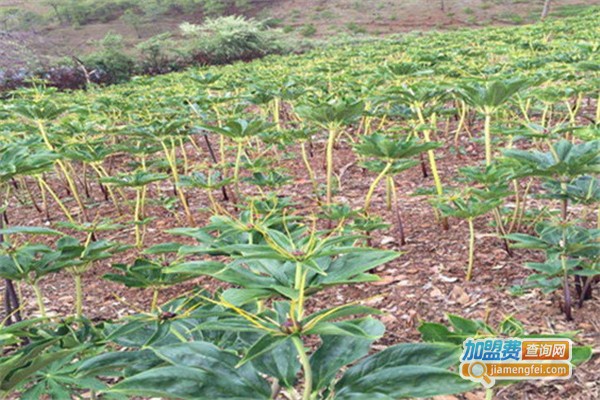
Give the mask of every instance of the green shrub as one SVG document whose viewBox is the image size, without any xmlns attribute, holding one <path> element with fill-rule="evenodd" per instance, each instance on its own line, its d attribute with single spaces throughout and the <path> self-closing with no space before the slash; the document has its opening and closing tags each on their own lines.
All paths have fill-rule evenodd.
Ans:
<svg viewBox="0 0 600 400">
<path fill-rule="evenodd" d="M 8 8 L 0 11 L 0 30 L 8 31 L 17 30 L 29 30 L 45 23 L 45 21 L 43 17 L 33 12 L 16 8 Z"/>
<path fill-rule="evenodd" d="M 206 16 L 211 17 L 218 17 L 224 14 L 228 7 L 228 2 L 219 0 L 205 0 L 203 6 L 203 11 Z"/>
<path fill-rule="evenodd" d="M 152 20 L 156 19 L 161 15 L 167 12 L 169 8 L 169 5 L 163 2 L 153 0 L 149 1 L 140 2 L 140 7 L 144 14 L 147 18 Z"/>
<path fill-rule="evenodd" d="M 504 22 L 516 24 L 521 24 L 524 22 L 524 18 L 521 16 L 515 13 L 509 12 L 505 12 L 498 14 L 497 18 L 502 21 Z"/>
<path fill-rule="evenodd" d="M 582 15 L 595 9 L 595 6 L 591 5 L 581 4 L 572 4 L 570 5 L 566 4 L 562 5 L 556 7 L 552 12 L 552 16 L 559 17 L 573 17 Z"/>
<path fill-rule="evenodd" d="M 284 20 L 280 18 L 266 18 L 266 19 L 262 21 L 262 25 L 266 28 L 277 28 L 279 27 L 283 24 Z"/>
<path fill-rule="evenodd" d="M 351 32 L 354 34 L 364 34 L 367 32 L 365 28 L 364 27 L 357 24 L 357 23 L 352 22 L 347 24 L 346 23 L 346 28 Z"/>
<path fill-rule="evenodd" d="M 302 27 L 300 31 L 301 35 L 305 37 L 311 37 L 315 35 L 317 31 L 315 26 L 312 24 L 307 24 Z"/>
<path fill-rule="evenodd" d="M 283 52 L 284 48 L 277 34 L 279 31 L 267 29 L 263 24 L 253 19 L 249 19 L 239 16 L 230 16 L 206 20 L 203 25 L 196 25 L 185 23 L 180 26 L 183 34 L 189 38 L 187 50 L 195 60 L 203 63 L 214 64 L 228 63 L 239 60 L 250 60 L 270 54 Z"/>
<path fill-rule="evenodd" d="M 235 0 L 234 3 L 235 8 L 239 11 L 237 12 L 246 12 L 250 10 L 251 6 L 251 5 L 249 0 Z"/>
<path fill-rule="evenodd" d="M 141 59 L 140 68 L 142 72 L 150 74 L 159 74 L 169 72 L 178 68 L 179 64 L 179 55 L 177 51 L 177 46 L 170 33 L 164 33 L 153 37 L 141 43 L 136 46 L 141 55 Z"/>
<path fill-rule="evenodd" d="M 108 22 L 116 19 L 120 17 L 124 11 L 137 7 L 137 2 L 130 0 L 106 0 L 102 1 L 86 0 L 47 0 L 43 3 L 51 7 L 55 16 L 60 23 L 68 23 L 74 26 L 84 25 L 93 22 Z"/>
<path fill-rule="evenodd" d="M 143 22 L 143 16 L 137 13 L 130 9 L 127 9 L 121 17 L 121 20 L 128 25 L 130 25 L 135 31 L 138 38 L 142 38 L 140 28 Z"/>
<path fill-rule="evenodd" d="M 134 72 L 135 63 L 133 58 L 123 52 L 123 39 L 121 35 L 110 32 L 100 41 L 101 50 L 90 54 L 83 59 L 83 61 L 89 71 L 93 71 L 94 79 L 99 82 L 109 84 L 127 81 Z"/>
</svg>

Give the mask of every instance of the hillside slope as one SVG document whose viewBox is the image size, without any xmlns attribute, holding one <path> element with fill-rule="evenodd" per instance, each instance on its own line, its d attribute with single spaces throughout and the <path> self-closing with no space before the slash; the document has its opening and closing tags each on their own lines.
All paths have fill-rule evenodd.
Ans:
<svg viewBox="0 0 600 400">
<path fill-rule="evenodd" d="M 240 8 L 231 7 L 224 13 L 241 13 L 258 19 L 273 18 L 288 32 L 295 32 L 298 36 L 307 35 L 327 38 L 340 33 L 353 34 L 362 33 L 385 34 L 415 30 L 452 29 L 459 27 L 516 24 L 528 23 L 538 19 L 543 1 L 501 0 L 437 0 L 433 1 L 407 0 L 402 1 L 380 0 L 366 2 L 353 0 L 246 0 Z M 133 48 L 137 43 L 164 32 L 176 32 L 179 24 L 183 22 L 199 23 L 206 17 L 199 7 L 188 10 L 174 9 L 151 17 L 146 16 L 141 9 L 156 1 L 151 0 L 134 7 L 137 20 L 134 27 L 129 19 L 122 18 L 123 10 L 119 9 L 102 16 L 102 20 L 93 20 L 84 24 L 71 24 L 59 21 L 49 4 L 60 3 L 43 0 L 0 0 L 0 32 L 15 34 L 15 30 L 26 30 L 8 38 L 24 44 L 27 49 L 43 56 L 61 57 L 74 55 L 81 56 L 97 49 L 97 42 L 111 31 L 123 35 L 127 46 Z M 551 15 L 558 16 L 571 15 L 591 5 L 599 5 L 596 0 L 560 0 L 554 2 Z M 0 46 L 9 39 L 0 37 Z M 97 5 L 109 0 L 101 0 L 92 3 Z M 118 0 L 113 0 L 117 4 L 128 2 Z"/>
</svg>

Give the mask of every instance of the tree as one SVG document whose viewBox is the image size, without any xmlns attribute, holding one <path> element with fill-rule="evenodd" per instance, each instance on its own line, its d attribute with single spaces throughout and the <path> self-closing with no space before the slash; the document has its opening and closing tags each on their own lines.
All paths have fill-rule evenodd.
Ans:
<svg viewBox="0 0 600 400">
<path fill-rule="evenodd" d="M 64 23 L 64 19 L 61 12 L 61 7 L 64 7 L 63 1 L 59 0 L 47 0 L 43 3 L 49 6 L 53 9 L 60 24 Z"/>
<path fill-rule="evenodd" d="M 141 34 L 140 27 L 143 21 L 142 16 L 136 13 L 130 9 L 128 9 L 122 14 L 121 18 L 124 22 L 132 27 L 135 31 L 138 39 L 142 38 Z"/>
<path fill-rule="evenodd" d="M 544 20 L 548 15 L 550 11 L 551 1 L 552 0 L 545 0 L 541 16 L 541 20 Z"/>
</svg>

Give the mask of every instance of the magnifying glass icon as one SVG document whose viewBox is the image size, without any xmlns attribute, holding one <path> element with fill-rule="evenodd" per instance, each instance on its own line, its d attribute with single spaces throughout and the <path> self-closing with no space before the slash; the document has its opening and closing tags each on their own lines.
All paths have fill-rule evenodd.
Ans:
<svg viewBox="0 0 600 400">
<path fill-rule="evenodd" d="M 494 384 L 487 373 L 487 367 L 484 363 L 480 362 L 474 362 L 470 364 L 468 371 L 470 376 L 476 379 L 481 379 L 486 385 L 484 386 L 490 386 Z"/>
</svg>

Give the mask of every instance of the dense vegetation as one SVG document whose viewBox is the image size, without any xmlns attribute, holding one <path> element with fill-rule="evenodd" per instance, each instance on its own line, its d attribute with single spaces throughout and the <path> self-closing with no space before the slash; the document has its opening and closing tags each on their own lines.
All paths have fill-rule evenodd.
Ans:
<svg viewBox="0 0 600 400">
<path fill-rule="evenodd" d="M 189 13 L 198 12 L 207 17 L 217 17 L 232 13 L 241 14 L 251 8 L 249 0 L 150 0 L 141 2 L 129 0 L 45 0 L 40 3 L 49 8 L 47 13 L 37 12 L 18 7 L 8 7 L 0 12 L 0 20 L 5 30 L 12 29 L 28 29 L 55 22 L 77 26 L 123 18 L 133 24 L 153 21 L 170 13 Z"/>
<path fill-rule="evenodd" d="M 465 280 L 477 279 L 475 220 L 486 220 L 504 252 L 527 247 L 541 252 L 535 263 L 522 262 L 534 274 L 514 292 L 560 293 L 566 320 L 594 297 L 600 271 L 600 190 L 599 13 L 520 28 L 426 34 L 318 50 L 297 57 L 268 57 L 263 60 L 153 77 L 140 77 L 122 85 L 64 93 L 40 85 L 12 93 L 0 110 L 0 179 L 4 206 L 0 274 L 6 281 L 6 315 L 1 331 L 0 392 L 35 399 L 46 393 L 57 399 L 71 396 L 111 398 L 134 396 L 193 398 L 391 399 L 466 392 L 476 387 L 456 374 L 462 338 L 475 335 L 527 336 L 529 329 L 509 316 L 496 329 L 483 322 L 450 315 L 452 329 L 428 322 L 419 327 L 425 342 L 397 344 L 369 355 L 372 343 L 385 333 L 376 309 L 364 305 L 361 299 L 348 299 L 321 308 L 311 301 L 327 288 L 376 282 L 374 269 L 402 258 L 402 243 L 414 233 L 403 222 L 398 194 L 405 171 L 419 167 L 424 175 L 421 195 L 439 229 L 454 229 L 455 220 L 467 220 L 469 252 L 465 256 Z M 99 322 L 85 317 L 83 277 L 108 261 L 113 267 L 103 278 L 149 291 L 148 309 L 131 316 Z M 76 293 L 72 316 L 48 313 L 43 280 L 56 273 L 73 278 Z M 371 187 L 357 201 L 340 202 L 348 183 L 336 155 L 351 148 L 351 167 L 361 167 Z M 442 175 L 438 159 L 451 151 L 462 152 L 470 163 L 450 176 Z M 161 303 L 162 291 L 204 276 L 195 289 Z M 396 250 L 371 248 L 372 237 L 382 231 L 398 236 Z M 18 293 L 35 297 L 38 310 L 22 309 Z M 578 347 L 573 361 L 580 364 L 592 356 L 590 347 Z M 50 226 L 25 225 L 37 211 Z M 388 208 L 395 219 L 386 222 L 378 213 Z M 168 231 L 161 222 L 168 218 L 177 222 Z M 128 229 L 130 234 L 116 242 L 114 234 Z"/>
<path fill-rule="evenodd" d="M 189 66 L 226 64 L 238 61 L 249 61 L 269 55 L 291 53 L 293 48 L 300 52 L 304 46 L 296 43 L 294 47 L 290 46 L 288 39 L 280 30 L 271 28 L 269 21 L 258 21 L 238 16 L 228 16 L 205 20 L 201 25 L 186 23 L 181 24 L 179 38 L 175 40 L 174 35 L 168 32 L 153 37 L 138 44 L 135 50 L 139 53 L 137 57 L 126 47 L 122 36 L 109 31 L 97 45 L 98 50 L 84 56 L 45 62 L 28 61 L 8 50 L 9 57 L 0 64 L 0 92 L 33 85 L 32 81 L 43 80 L 45 85 L 62 89 L 84 89 L 93 84 L 107 85 L 126 82 L 135 75 L 157 75 L 182 70 Z"/>
</svg>

